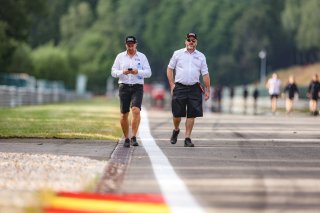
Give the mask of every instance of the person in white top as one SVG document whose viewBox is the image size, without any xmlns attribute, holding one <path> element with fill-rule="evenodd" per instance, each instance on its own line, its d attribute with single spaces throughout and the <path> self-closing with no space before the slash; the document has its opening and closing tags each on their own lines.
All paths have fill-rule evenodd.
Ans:
<svg viewBox="0 0 320 213">
<path fill-rule="evenodd" d="M 119 53 L 116 58 L 112 67 L 111 75 L 115 78 L 119 78 L 119 91 L 120 105 L 121 115 L 120 122 L 125 139 L 124 143 L 124 147 L 130 147 L 129 130 L 129 122 L 128 117 L 130 110 L 130 106 L 132 113 L 132 118 L 131 125 L 132 131 L 131 143 L 134 147 L 139 145 L 137 141 L 136 136 L 139 127 L 140 121 L 140 114 L 143 96 L 143 90 L 144 78 L 149 78 L 151 75 L 151 69 L 148 61 L 146 56 L 142 53 L 137 51 L 137 39 L 133 36 L 127 36 L 125 40 L 126 46 L 126 51 Z"/>
<path fill-rule="evenodd" d="M 204 93 L 204 99 L 208 101 L 210 94 L 210 79 L 205 55 L 196 49 L 197 43 L 197 35 L 194 33 L 188 33 L 185 42 L 185 48 L 175 51 L 169 63 L 167 70 L 167 76 L 171 90 L 172 100 L 172 109 L 174 129 L 170 140 L 171 144 L 176 144 L 179 132 L 180 132 L 179 126 L 181 121 L 181 117 L 186 117 L 186 128 L 184 146 L 187 147 L 195 147 L 190 138 L 196 117 L 203 117 L 202 100 L 202 93 Z M 200 76 L 202 76 L 205 87 L 204 89 L 200 83 Z M 174 75 L 174 70 L 175 72 L 175 78 Z"/>
<path fill-rule="evenodd" d="M 267 86 L 268 90 L 271 100 L 271 107 L 272 113 L 275 113 L 277 109 L 277 99 L 278 99 L 281 92 L 281 82 L 279 78 L 278 80 L 278 75 L 275 73 L 273 73 L 271 78 L 267 81 L 266 88 Z"/>
</svg>

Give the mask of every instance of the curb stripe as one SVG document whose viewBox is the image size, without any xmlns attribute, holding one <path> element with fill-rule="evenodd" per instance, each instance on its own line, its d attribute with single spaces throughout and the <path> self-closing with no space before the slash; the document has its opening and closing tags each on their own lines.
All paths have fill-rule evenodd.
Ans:
<svg viewBox="0 0 320 213">
<path fill-rule="evenodd" d="M 67 210 L 76 210 L 92 212 L 116 212 L 135 213 L 139 212 L 140 213 L 170 213 L 168 206 L 164 204 L 140 203 L 135 203 L 115 201 L 103 200 L 93 200 L 89 199 L 89 200 L 69 198 L 61 197 L 57 197 L 50 202 L 50 207 L 58 209 L 59 208 Z"/>
<path fill-rule="evenodd" d="M 56 195 L 60 197 L 71 198 L 83 199 L 100 200 L 121 201 L 132 202 L 153 203 L 163 204 L 165 201 L 161 195 L 149 194 L 95 194 L 83 192 L 79 193 L 73 192 L 60 192 Z"/>
<path fill-rule="evenodd" d="M 61 208 L 55 208 L 49 207 L 51 208 L 46 208 L 44 209 L 44 213 L 101 213 L 101 211 L 97 212 L 98 211 L 89 211 L 73 210 L 68 210 Z M 114 212 L 109 212 L 111 211 L 106 212 L 106 211 L 103 213 L 116 213 Z"/>
</svg>

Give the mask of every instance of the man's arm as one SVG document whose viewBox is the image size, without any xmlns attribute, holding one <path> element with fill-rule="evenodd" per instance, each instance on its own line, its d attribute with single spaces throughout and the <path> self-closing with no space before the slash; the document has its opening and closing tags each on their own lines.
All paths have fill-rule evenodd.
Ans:
<svg viewBox="0 0 320 213">
<path fill-rule="evenodd" d="M 173 69 L 172 69 L 168 67 L 167 70 L 167 76 L 170 87 L 171 94 L 171 96 L 175 85 L 174 80 L 173 73 Z"/>
<path fill-rule="evenodd" d="M 210 78 L 209 73 L 204 75 L 203 76 L 203 81 L 205 85 L 205 100 L 207 101 L 209 99 L 210 95 Z"/>
<path fill-rule="evenodd" d="M 144 55 L 143 54 L 142 60 L 142 64 L 139 64 L 141 65 L 136 68 L 138 69 L 133 70 L 133 73 L 131 73 L 135 75 L 137 74 L 141 75 L 144 78 L 150 78 L 152 74 L 150 65 L 149 64 L 147 57 Z"/>
<path fill-rule="evenodd" d="M 116 58 L 112 67 L 111 72 L 112 77 L 117 78 L 121 76 L 119 75 L 125 74 L 125 75 L 128 73 L 124 73 L 124 71 L 120 69 L 120 55 L 118 54 Z"/>
</svg>

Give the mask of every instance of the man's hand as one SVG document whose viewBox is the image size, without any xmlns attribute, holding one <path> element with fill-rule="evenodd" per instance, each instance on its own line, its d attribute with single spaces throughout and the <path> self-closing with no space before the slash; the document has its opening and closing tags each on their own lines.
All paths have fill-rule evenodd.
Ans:
<svg viewBox="0 0 320 213">
<path fill-rule="evenodd" d="M 171 94 L 172 97 L 173 93 L 173 90 L 175 86 L 175 83 L 173 82 L 169 82 Z"/>
<path fill-rule="evenodd" d="M 137 69 L 133 69 L 133 71 L 132 69 L 130 74 L 137 75 L 138 74 L 138 70 Z"/>
<path fill-rule="evenodd" d="M 204 96 L 206 102 L 210 97 L 210 90 L 206 89 Z"/>
<path fill-rule="evenodd" d="M 124 70 L 123 73 L 125 75 L 131 74 L 136 75 L 138 74 L 138 70 L 136 69 L 126 69 L 128 70 Z"/>
</svg>

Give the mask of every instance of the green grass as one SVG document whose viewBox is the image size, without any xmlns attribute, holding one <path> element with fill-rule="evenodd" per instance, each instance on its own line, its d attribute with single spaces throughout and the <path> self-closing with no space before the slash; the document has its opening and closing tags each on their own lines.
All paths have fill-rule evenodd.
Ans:
<svg viewBox="0 0 320 213">
<path fill-rule="evenodd" d="M 95 98 L 91 100 L 79 101 L 68 103 L 33 106 L 25 106 L 14 108 L 0 108 L 0 138 L 62 138 L 85 139 L 95 139 L 118 140 L 121 135 L 121 130 L 119 120 L 120 113 L 119 110 L 119 104 L 117 100 L 111 100 L 104 98 Z"/>
</svg>

